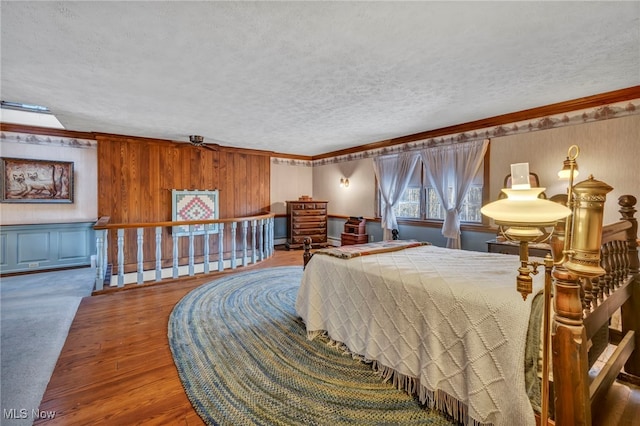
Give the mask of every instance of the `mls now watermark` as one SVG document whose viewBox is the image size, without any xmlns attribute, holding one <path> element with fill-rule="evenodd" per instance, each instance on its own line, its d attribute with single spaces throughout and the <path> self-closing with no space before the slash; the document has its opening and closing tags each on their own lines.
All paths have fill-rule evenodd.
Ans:
<svg viewBox="0 0 640 426">
<path fill-rule="evenodd" d="M 36 409 L 22 409 L 13 408 L 9 409 L 3 409 L 3 418 L 8 419 L 28 419 L 30 418 L 34 420 L 41 419 L 53 419 L 56 415 L 56 411 L 47 411 Z"/>
</svg>

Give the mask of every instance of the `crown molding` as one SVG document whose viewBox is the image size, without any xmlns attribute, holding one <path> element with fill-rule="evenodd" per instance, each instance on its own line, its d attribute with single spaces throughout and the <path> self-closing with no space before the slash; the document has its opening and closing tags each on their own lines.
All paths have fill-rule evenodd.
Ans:
<svg viewBox="0 0 640 426">
<path fill-rule="evenodd" d="M 461 143 L 479 139 L 490 139 L 524 133 L 581 124 L 633 115 L 640 114 L 640 85 L 629 88 L 520 111 L 475 121 L 405 136 L 315 156 L 312 161 L 313 166 L 349 161 L 412 150 L 417 150 L 444 144 Z"/>
<path fill-rule="evenodd" d="M 0 141 L 19 143 L 75 148 L 80 148 L 97 149 L 97 142 L 91 133 L 68 131 L 59 129 L 19 125 L 8 123 L 0 123 Z"/>
<path fill-rule="evenodd" d="M 216 144 L 215 149 L 225 151 L 251 152 L 255 154 L 270 156 L 274 164 L 282 164 L 311 166 L 348 161 L 411 150 L 416 150 L 443 144 L 468 142 L 472 140 L 502 137 L 516 134 L 575 125 L 633 115 L 640 114 L 640 85 L 627 88 L 543 106 L 409 135 L 314 156 L 305 156 L 222 146 Z M 0 123 L 0 140 L 23 143 L 44 144 L 82 148 L 96 148 L 98 139 L 119 138 L 151 140 L 147 138 L 92 132 L 82 132 L 31 126 L 9 123 Z"/>
</svg>

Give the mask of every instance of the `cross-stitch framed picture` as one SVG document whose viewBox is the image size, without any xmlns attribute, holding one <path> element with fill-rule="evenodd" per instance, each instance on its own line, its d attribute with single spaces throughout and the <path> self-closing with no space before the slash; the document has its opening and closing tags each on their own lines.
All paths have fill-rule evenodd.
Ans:
<svg viewBox="0 0 640 426">
<path fill-rule="evenodd" d="M 218 201 L 218 190 L 172 190 L 172 221 L 188 221 L 211 220 L 219 218 Z M 210 224 L 208 225 L 196 225 L 194 228 L 194 235 L 203 235 L 205 232 L 211 234 L 218 233 L 218 224 Z M 173 226 L 173 234 L 179 237 L 189 235 L 189 226 Z"/>
</svg>

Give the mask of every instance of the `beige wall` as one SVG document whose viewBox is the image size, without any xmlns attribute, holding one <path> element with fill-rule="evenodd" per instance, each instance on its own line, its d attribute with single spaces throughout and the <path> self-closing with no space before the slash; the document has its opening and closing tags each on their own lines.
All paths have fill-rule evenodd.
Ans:
<svg viewBox="0 0 640 426">
<path fill-rule="evenodd" d="M 580 172 L 577 182 L 584 180 L 592 173 L 596 179 L 606 182 L 615 188 L 608 196 L 605 208 L 605 224 L 619 219 L 617 200 L 620 195 L 633 194 L 640 199 L 640 114 L 584 124 L 491 139 L 491 155 L 490 192 L 495 200 L 502 187 L 504 178 L 510 171 L 510 164 L 518 162 L 529 162 L 531 171 L 537 173 L 549 196 L 566 192 L 566 184 L 557 178 L 557 171 L 561 168 L 569 147 L 575 143 L 581 148 L 578 160 Z M 347 215 L 374 216 L 375 180 L 371 158 L 312 167 L 312 175 L 295 171 L 298 167 L 308 171 L 308 167 L 300 166 L 272 167 L 272 202 L 285 200 L 280 192 L 286 191 L 289 198 L 306 193 L 298 189 L 301 185 L 312 185 L 312 197 L 329 201 L 328 209 L 330 214 Z M 350 188 L 339 188 L 340 177 L 349 177 Z M 277 181 L 283 188 L 273 188 Z"/>
<path fill-rule="evenodd" d="M 558 180 L 557 173 L 566 157 L 568 148 L 574 144 L 579 145 L 580 153 L 577 161 L 580 173 L 575 183 L 580 182 L 593 175 L 595 179 L 606 182 L 615 189 L 607 195 L 604 222 L 609 223 L 619 219 L 617 200 L 622 194 L 631 194 L 640 197 L 640 114 L 620 118 L 593 122 L 585 124 L 492 139 L 491 144 L 491 168 L 490 187 L 492 199 L 496 199 L 502 187 L 505 176 L 510 173 L 510 164 L 520 162 L 528 162 L 531 171 L 539 175 L 541 186 L 548 188 L 546 192 L 548 196 L 566 193 L 566 181 Z"/>
<path fill-rule="evenodd" d="M 91 221 L 97 220 L 97 148 L 93 147 L 76 148 L 67 146 L 56 146 L 25 143 L 2 140 L 0 144 L 0 155 L 6 157 L 49 160 L 70 161 L 74 162 L 74 204 L 44 204 L 0 203 L 0 220 L 2 225 L 45 223 L 63 223 Z"/>
<path fill-rule="evenodd" d="M 313 167 L 313 188 L 314 198 L 330 201 L 327 207 L 330 214 L 354 216 L 373 217 L 375 212 L 374 185 L 375 177 L 371 158 Z M 340 187 L 339 182 L 342 177 L 349 179 L 349 187 Z"/>
<path fill-rule="evenodd" d="M 270 189 L 271 211 L 277 214 L 286 213 L 286 207 L 285 202 L 291 200 L 296 200 L 302 195 L 306 195 L 313 196 L 313 172 L 312 167 L 305 165 L 275 164 L 272 162 L 270 168 L 271 172 L 270 183 Z"/>
<path fill-rule="evenodd" d="M 287 212 L 285 202 L 289 200 L 297 200 L 300 195 L 311 195 L 313 199 L 329 201 L 327 206 L 329 214 L 373 217 L 374 213 L 373 181 L 375 181 L 371 159 L 353 161 L 312 167 L 301 164 L 296 165 L 286 164 L 271 164 L 271 200 L 272 212 L 281 213 Z M 340 187 L 340 178 L 348 178 L 350 182 L 349 187 Z"/>
</svg>

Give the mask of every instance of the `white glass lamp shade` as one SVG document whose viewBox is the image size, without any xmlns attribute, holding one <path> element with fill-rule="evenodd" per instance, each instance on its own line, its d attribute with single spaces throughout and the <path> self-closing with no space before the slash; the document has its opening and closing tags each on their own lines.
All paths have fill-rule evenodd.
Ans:
<svg viewBox="0 0 640 426">
<path fill-rule="evenodd" d="M 541 230 L 537 227 L 524 227 L 510 226 L 505 232 L 507 236 L 514 240 L 523 241 L 531 241 L 535 240 L 544 235 Z"/>
<path fill-rule="evenodd" d="M 558 176 L 560 179 L 567 180 L 571 177 L 571 165 L 570 165 L 568 160 L 565 160 L 563 167 L 559 172 L 558 170 Z M 574 180 L 579 174 L 579 172 L 577 166 L 578 165 L 574 165 L 573 172 L 573 176 Z"/>
<path fill-rule="evenodd" d="M 574 180 L 579 174 L 578 167 L 576 160 L 579 154 L 579 147 L 576 145 L 572 145 L 569 149 L 566 158 L 563 163 L 563 168 L 558 172 L 558 176 L 560 179 L 569 180 L 572 176 Z M 573 171 L 573 177 L 572 174 L 572 169 Z"/>
<path fill-rule="evenodd" d="M 503 192 L 507 194 L 507 198 L 495 201 L 486 205 L 481 208 L 481 213 L 493 219 L 496 224 L 504 226 L 519 226 L 523 227 L 538 226 L 551 226 L 571 214 L 571 210 L 561 204 L 537 197 L 546 189 L 539 187 L 538 188 L 522 189 L 502 189 Z"/>
</svg>

